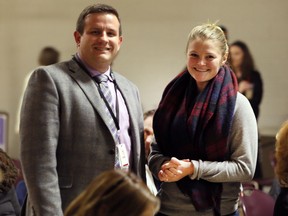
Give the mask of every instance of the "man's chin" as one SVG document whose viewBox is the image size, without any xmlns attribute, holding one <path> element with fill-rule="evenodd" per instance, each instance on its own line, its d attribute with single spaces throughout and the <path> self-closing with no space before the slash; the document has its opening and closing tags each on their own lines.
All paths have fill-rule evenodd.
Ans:
<svg viewBox="0 0 288 216">
<path fill-rule="evenodd" d="M 109 56 L 105 55 L 100 55 L 96 57 L 95 60 L 96 62 L 103 63 L 109 63 L 110 64 L 112 62 L 110 54 Z"/>
</svg>

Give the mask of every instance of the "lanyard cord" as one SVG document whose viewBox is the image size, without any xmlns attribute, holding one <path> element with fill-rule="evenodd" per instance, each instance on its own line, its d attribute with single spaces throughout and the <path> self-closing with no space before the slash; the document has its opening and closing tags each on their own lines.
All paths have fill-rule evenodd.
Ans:
<svg viewBox="0 0 288 216">
<path fill-rule="evenodd" d="M 99 82 L 98 84 L 95 80 L 97 88 L 100 94 L 102 99 L 103 99 L 106 106 L 111 116 L 112 117 L 116 127 L 119 132 L 120 129 L 119 120 L 119 106 L 117 90 L 118 86 L 115 79 L 113 74 L 111 70 L 111 76 L 113 80 L 114 87 L 116 96 L 116 117 L 112 109 L 104 95 L 100 87 Z M 79 62 L 75 56 L 74 55 L 72 59 L 87 73 L 87 74 L 91 76 L 90 73 L 86 67 L 80 62 Z M 92 79 L 94 80 L 93 77 Z"/>
<path fill-rule="evenodd" d="M 113 76 L 114 90 L 115 88 L 116 100 L 116 117 L 112 109 L 103 93 L 100 87 L 99 83 L 95 82 L 98 84 L 96 85 L 101 96 L 104 101 L 107 108 L 108 109 L 110 114 L 114 121 L 116 127 L 118 131 L 120 130 L 119 121 L 118 122 L 119 116 L 119 107 L 117 91 L 117 85 L 114 79 L 114 78 Z"/>
</svg>

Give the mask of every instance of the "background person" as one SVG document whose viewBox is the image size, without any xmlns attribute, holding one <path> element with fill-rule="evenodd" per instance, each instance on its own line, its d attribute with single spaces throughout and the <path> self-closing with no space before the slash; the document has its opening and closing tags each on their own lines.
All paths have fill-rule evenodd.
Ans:
<svg viewBox="0 0 288 216">
<path fill-rule="evenodd" d="M 15 183 L 19 174 L 19 172 L 15 165 L 13 161 L 4 150 L 0 148 L 0 215 L 3 215 L 16 216 L 20 215 L 20 208 L 14 186 Z"/>
<path fill-rule="evenodd" d="M 263 95 L 263 82 L 260 73 L 256 69 L 254 64 L 254 60 L 250 51 L 248 47 L 244 42 L 240 41 L 234 41 L 230 46 L 230 57 L 229 59 L 231 68 L 236 74 L 239 85 L 239 92 L 240 92 L 247 97 L 251 105 L 255 115 L 257 120 L 260 112 L 259 108 L 261 103 Z"/>
<path fill-rule="evenodd" d="M 145 151 L 146 159 L 148 163 L 148 157 L 151 151 L 151 145 L 154 139 L 153 122 L 153 118 L 155 113 L 155 109 L 153 109 L 145 112 L 143 116 L 144 118 L 144 135 Z M 160 182 L 156 179 L 155 178 L 151 172 L 148 166 L 148 164 L 145 164 L 146 174 L 146 183 L 151 192 L 155 195 L 157 195 L 157 193 L 160 187 Z"/>
<path fill-rule="evenodd" d="M 195 215 L 238 215 L 238 204 L 241 182 L 252 180 L 256 164 L 258 132 L 256 120 L 248 100 L 238 90 L 236 75 L 225 65 L 228 55 L 228 44 L 222 29 L 214 24 L 205 24 L 193 28 L 189 35 L 186 49 L 187 63 L 187 71 L 182 72 L 171 81 L 165 89 L 162 98 L 154 116 L 153 123 L 154 132 L 157 143 L 151 143 L 152 151 L 149 158 L 149 167 L 153 174 L 162 181 L 161 188 L 158 194 L 161 201 L 160 215 L 178 216 Z"/>
<path fill-rule="evenodd" d="M 60 59 L 60 52 L 55 48 L 51 46 L 47 46 L 41 49 L 38 59 L 38 64 L 41 66 L 45 66 L 57 63 Z"/>
<path fill-rule="evenodd" d="M 218 26 L 221 28 L 226 38 L 227 42 L 229 41 L 229 34 L 228 29 L 223 25 Z"/>
<path fill-rule="evenodd" d="M 60 58 L 60 54 L 58 50 L 55 48 L 51 46 L 47 46 L 47 47 L 42 48 L 39 54 L 37 61 L 39 66 L 47 66 L 53 64 L 58 63 Z M 24 95 L 25 90 L 28 84 L 29 79 L 33 71 L 32 71 L 25 76 L 22 93 L 20 99 L 20 103 L 18 109 L 17 116 L 16 129 L 16 133 L 19 134 L 20 116 L 20 112 Z"/>
<path fill-rule="evenodd" d="M 101 4 L 87 6 L 81 13 L 77 21 L 74 37 L 77 47 L 77 54 L 70 60 L 44 67 L 37 68 L 32 74 L 25 92 L 21 113 L 20 131 L 21 149 L 21 159 L 25 181 L 28 191 L 28 196 L 26 208 L 26 215 L 34 214 L 43 216 L 50 215 L 63 216 L 63 211 L 74 198 L 81 193 L 88 184 L 98 175 L 104 171 L 116 168 L 124 168 L 135 173 L 145 181 L 145 157 L 143 141 L 143 116 L 139 93 L 137 87 L 123 76 L 113 71 L 110 66 L 117 55 L 122 43 L 122 35 L 120 19 L 117 11 L 112 6 Z M 108 104 L 99 81 L 94 81 L 104 75 L 107 79 L 104 84 L 109 86 L 105 93 L 110 92 L 112 96 L 109 100 L 114 106 Z M 123 157 L 116 157 L 118 146 L 125 155 L 125 163 L 120 161 Z"/>
<path fill-rule="evenodd" d="M 274 216 L 284 216 L 288 215 L 288 166 L 287 162 L 288 154 L 288 121 L 287 121 L 282 124 L 282 125 L 279 131 L 276 136 L 275 156 L 276 162 L 275 167 L 275 171 L 280 187 L 280 192 L 276 200 L 274 208 Z"/>
<path fill-rule="evenodd" d="M 149 190 L 142 180 L 132 173 L 127 173 L 120 170 L 112 170 L 110 171 L 106 171 L 96 177 L 80 195 L 74 199 L 70 205 L 67 208 L 65 212 L 65 216 L 70 216 L 74 215 L 81 216 L 117 216 L 121 215 L 130 216 L 152 216 L 159 210 L 160 202 Z"/>
<path fill-rule="evenodd" d="M 254 64 L 254 60 L 250 51 L 248 47 L 244 42 L 240 41 L 234 41 L 230 46 L 230 55 L 229 59 L 231 68 L 236 74 L 239 86 L 239 92 L 246 96 L 250 103 L 254 113 L 257 120 L 260 113 L 260 105 L 262 100 L 263 94 L 263 84 L 262 79 L 260 73 L 256 69 Z M 260 140 L 259 138 L 258 148 L 258 152 L 256 169 L 254 177 L 256 179 L 261 179 L 263 176 L 261 164 L 261 149 Z"/>
<path fill-rule="evenodd" d="M 59 62 L 60 55 L 59 51 L 55 48 L 51 46 L 47 46 L 43 48 L 42 48 L 39 54 L 38 58 L 38 62 L 39 66 L 47 66 Z M 17 195 L 19 202 L 20 206 L 22 206 L 24 202 L 25 198 L 27 194 L 27 190 L 26 185 L 24 180 L 21 180 L 17 183 L 16 188 Z M 32 73 L 33 72 L 29 72 L 26 76 L 24 80 L 23 90 L 20 99 L 17 115 L 16 130 L 16 134 L 19 134 L 20 116 L 20 112 L 21 108 L 25 90 L 28 84 L 29 79 Z"/>
</svg>

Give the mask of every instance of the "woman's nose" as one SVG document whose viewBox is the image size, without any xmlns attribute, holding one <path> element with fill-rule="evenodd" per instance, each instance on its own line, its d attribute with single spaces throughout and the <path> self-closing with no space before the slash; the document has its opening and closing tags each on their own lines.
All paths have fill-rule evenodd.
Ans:
<svg viewBox="0 0 288 216">
<path fill-rule="evenodd" d="M 201 65 L 206 65 L 206 63 L 205 59 L 199 59 L 198 64 Z"/>
</svg>

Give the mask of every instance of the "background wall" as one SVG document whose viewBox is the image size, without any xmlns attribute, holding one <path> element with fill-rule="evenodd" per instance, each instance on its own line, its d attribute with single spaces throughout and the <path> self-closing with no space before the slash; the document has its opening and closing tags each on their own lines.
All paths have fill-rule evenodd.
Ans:
<svg viewBox="0 0 288 216">
<path fill-rule="evenodd" d="M 288 118 L 288 99 L 285 87 L 288 79 L 288 74 L 285 69 L 288 53 L 288 44 L 287 39 L 288 1 L 284 0 L 241 0 L 197 0 L 183 0 L 179 1 L 171 0 L 149 0 L 141 1 L 135 0 L 115 1 L 101 1 L 114 6 L 118 9 L 122 20 L 124 40 L 120 53 L 114 64 L 114 70 L 118 71 L 134 82 L 139 88 L 141 93 L 144 111 L 157 106 L 163 90 L 166 85 L 185 65 L 185 56 L 184 52 L 188 33 L 194 26 L 209 21 L 218 21 L 229 29 L 229 42 L 240 39 L 246 42 L 250 48 L 258 68 L 262 75 L 264 83 L 264 94 L 259 121 L 260 134 L 274 135 L 282 122 Z M 0 110 L 8 112 L 10 116 L 9 133 L 9 154 L 15 157 L 19 156 L 19 138 L 15 130 L 15 123 L 19 101 L 22 91 L 24 77 L 37 66 L 37 58 L 41 48 L 48 45 L 57 47 L 61 53 L 61 60 L 69 59 L 76 50 L 73 34 L 77 17 L 84 7 L 97 1 L 80 0 L 51 0 L 47 1 L 35 0 L 0 0 L 0 42 L 1 46 L 0 59 Z"/>
</svg>

